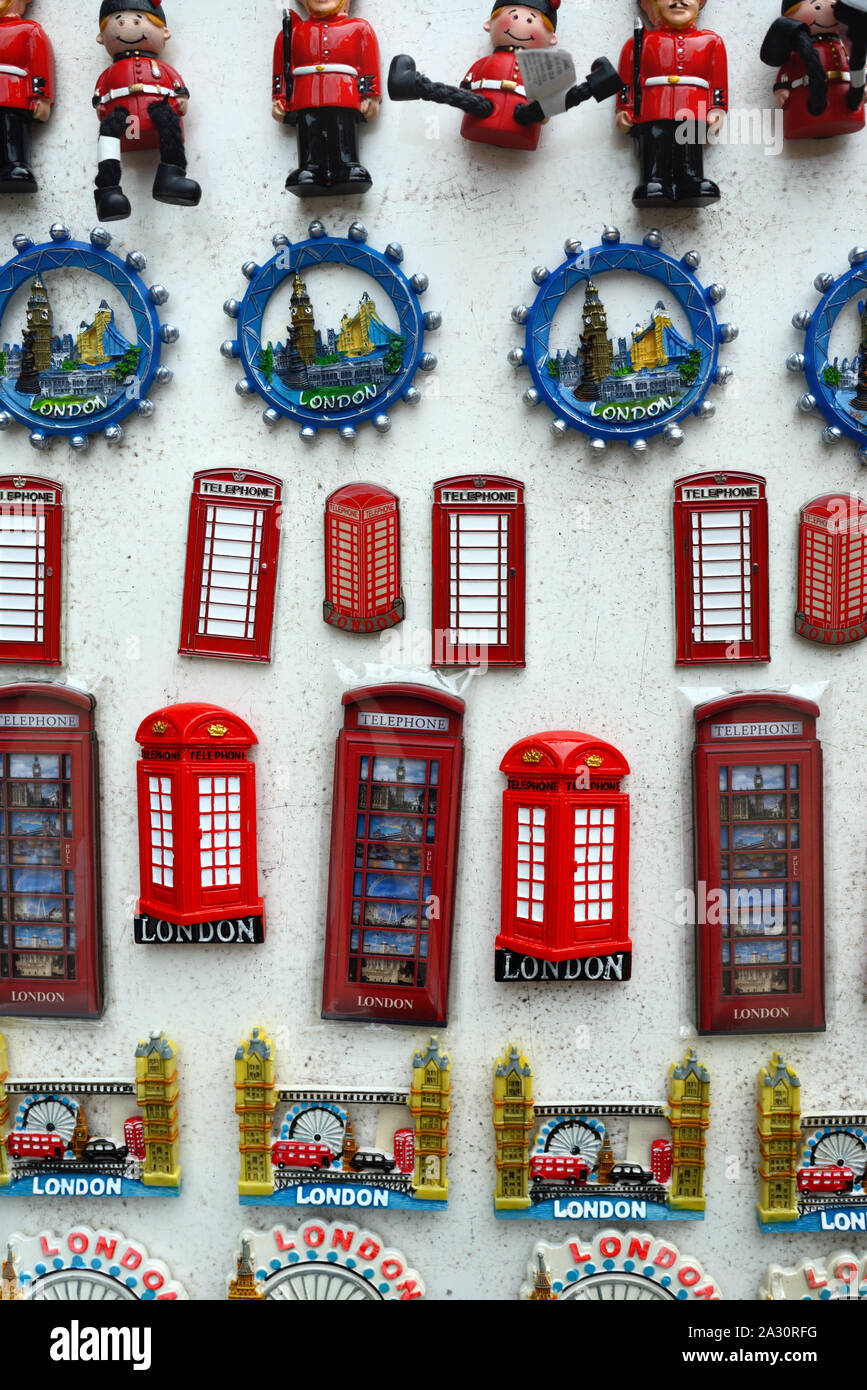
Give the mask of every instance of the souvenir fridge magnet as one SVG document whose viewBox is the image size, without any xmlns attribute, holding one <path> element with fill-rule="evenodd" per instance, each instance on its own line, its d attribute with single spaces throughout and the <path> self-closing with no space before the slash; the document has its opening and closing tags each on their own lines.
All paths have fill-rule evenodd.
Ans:
<svg viewBox="0 0 867 1390">
<path fill-rule="evenodd" d="M 31 0 L 0 0 L 0 193 L 19 194 L 35 193 L 39 189 L 32 170 L 31 135 L 33 123 L 46 123 L 50 118 L 55 98 L 55 64 L 52 46 L 41 25 L 26 15 Z"/>
<path fill-rule="evenodd" d="M 661 251 L 662 235 L 657 229 L 647 232 L 641 245 L 622 243 L 617 228 L 605 227 L 601 245 L 586 250 L 577 239 L 565 242 L 566 259 L 554 272 L 540 265 L 531 272 L 538 291 L 532 306 L 519 305 L 512 310 L 512 322 L 526 326 L 524 347 L 511 349 L 509 360 L 516 369 L 528 368 L 533 383 L 523 394 L 526 405 L 545 404 L 553 413 L 552 432 L 562 438 L 570 427 L 590 436 L 592 449 L 601 452 L 608 442 L 622 441 L 643 452 L 650 437 L 661 433 L 669 445 L 678 446 L 685 437 L 679 423 L 690 413 L 703 420 L 712 417 L 716 408 L 707 396 L 710 386 L 728 381 L 731 369 L 718 365 L 719 346 L 734 340 L 739 330 L 731 323 L 718 324 L 713 306 L 726 295 L 722 284 L 701 285 L 693 271 L 700 263 L 699 252 L 689 251 L 679 262 Z M 614 307 L 604 277 L 613 271 L 641 277 L 609 326 L 609 306 Z M 615 281 L 609 291 L 620 300 L 624 288 Z"/>
<path fill-rule="evenodd" d="M 682 1061 L 669 1067 L 667 1103 L 623 1102 L 534 1103 L 532 1066 L 515 1045 L 510 1045 L 504 1057 L 495 1060 L 493 1079 L 493 1122 L 496 1166 L 495 1215 L 504 1219 L 685 1221 L 703 1220 L 706 1202 L 704 1191 L 705 1154 L 710 1105 L 710 1074 L 690 1048 Z"/>
<path fill-rule="evenodd" d="M 796 1268 L 787 1268 L 774 1264 L 768 1267 L 760 1293 L 760 1299 L 772 1301 L 838 1301 L 867 1299 L 867 1256 L 856 1256 L 848 1250 L 833 1255 L 805 1259 Z"/>
<path fill-rule="evenodd" d="M 499 767 L 508 781 L 503 796 L 501 923 L 495 950 L 495 979 L 502 982 L 555 981 L 619 981 L 631 978 L 632 945 L 628 930 L 629 796 L 619 789 L 630 768 L 622 754 L 611 745 L 582 733 L 559 731 L 538 734 L 520 741 L 505 756 Z"/>
<path fill-rule="evenodd" d="M 102 0 L 97 40 L 111 61 L 97 81 L 92 102 L 99 121 L 98 169 L 94 194 L 98 219 L 104 223 L 129 218 L 132 208 L 121 187 L 122 153 L 159 149 L 159 162 L 153 187 L 153 198 L 159 202 L 183 206 L 197 206 L 201 197 L 200 185 L 188 177 L 182 118 L 186 113 L 190 94 L 180 74 L 161 59 L 170 37 L 164 6 L 151 0 L 139 0 L 134 4 Z"/>
<path fill-rule="evenodd" d="M 380 1237 L 347 1222 L 328 1224 L 313 1220 L 295 1231 L 280 1226 L 265 1232 L 243 1231 L 233 1274 L 227 1282 L 229 1301 L 411 1301 L 425 1298 L 425 1284 L 401 1252 L 388 1248 Z"/>
<path fill-rule="evenodd" d="M 792 316 L 793 327 L 806 335 L 804 351 L 789 355 L 786 364 L 792 374 L 805 373 L 808 390 L 798 398 L 798 407 L 805 415 L 817 411 L 826 421 L 822 436 L 825 443 L 834 444 L 847 437 L 857 443 L 859 461 L 867 465 L 867 248 L 857 245 L 849 253 L 850 269 L 838 277 L 828 272 L 817 274 L 813 284 L 822 297 L 814 310 L 799 310 Z"/>
<path fill-rule="evenodd" d="M 372 178 L 359 159 L 358 126 L 376 120 L 381 104 L 380 55 L 375 31 L 366 20 L 350 15 L 352 0 L 300 0 L 308 18 L 301 18 L 290 9 L 284 10 L 283 26 L 274 46 L 272 114 L 275 120 L 295 126 L 298 146 L 298 166 L 286 179 L 286 189 L 300 198 L 362 194 L 372 187 Z"/>
<path fill-rule="evenodd" d="M 98 1018 L 102 1009 L 102 980 L 98 754 L 94 722 L 94 696 L 72 688 L 47 682 L 0 686 L 0 842 L 4 867 L 0 880 L 0 1015 Z"/>
<path fill-rule="evenodd" d="M 181 1171 L 178 1156 L 178 1089 L 176 1047 L 163 1033 L 153 1032 L 135 1048 L 133 1076 L 121 1079 L 92 1076 L 54 1080 L 41 1073 L 37 1081 L 10 1077 L 5 1045 L 0 1037 L 0 1197 L 175 1197 L 180 1193 Z"/>
<path fill-rule="evenodd" d="M 506 477 L 469 475 L 447 479 L 435 484 L 432 524 L 433 550 L 432 666 L 523 667 L 525 626 L 525 515 L 523 483 Z"/>
<path fill-rule="evenodd" d="M 372 1022 L 446 1024 L 463 765 L 463 700 L 444 691 L 411 683 L 356 688 L 343 694 L 344 726 L 338 736 L 335 764 L 322 1012 L 324 1018 Z"/>
<path fill-rule="evenodd" d="M 624 45 L 619 64 L 621 87 L 617 102 L 617 128 L 633 137 L 641 180 L 631 196 L 636 207 L 676 206 L 698 208 L 714 204 L 720 197 L 719 187 L 705 177 L 703 165 L 704 145 L 717 139 L 728 105 L 727 57 L 723 41 L 716 33 L 696 27 L 706 0 L 638 0 L 648 28 L 636 17 L 633 37 Z"/>
<path fill-rule="evenodd" d="M 277 254 L 263 266 L 248 261 L 241 269 L 251 284 L 242 301 L 228 299 L 223 306 L 228 317 L 238 322 L 237 337 L 222 344 L 224 358 L 241 360 L 246 375 L 235 386 L 241 396 L 256 394 L 267 404 L 262 419 L 271 427 L 285 417 L 299 424 L 302 440 L 313 441 L 321 428 L 337 428 L 344 439 L 354 440 L 358 425 L 370 421 L 381 434 L 391 429 L 390 409 L 400 400 L 417 405 L 422 395 L 412 384 L 417 371 L 433 371 L 438 359 L 423 349 L 425 332 L 440 327 L 441 317 L 436 311 L 422 312 L 419 300 L 428 287 L 428 277 L 419 271 L 408 280 L 399 268 L 404 250 L 392 242 L 382 254 L 367 247 L 367 229 L 358 221 L 350 225 L 347 239 L 328 236 L 321 221 L 309 225 L 307 240 L 292 244 L 282 233 L 272 239 Z M 317 279 L 316 267 L 339 266 L 369 277 L 370 285 L 358 297 L 356 282 L 341 295 L 331 277 Z"/>
<path fill-rule="evenodd" d="M 274 1042 L 256 1027 L 235 1051 L 235 1085 L 240 1157 L 239 1202 L 244 1205 L 367 1207 L 402 1210 L 444 1210 L 448 1197 L 448 1163 L 452 1062 L 434 1037 L 412 1054 L 409 1087 L 368 1086 L 351 1089 L 316 1085 L 287 1087 L 277 1081 Z"/>
<path fill-rule="evenodd" d="M 169 292 L 158 283 L 147 288 L 141 274 L 148 264 L 142 252 L 130 252 L 124 262 L 108 250 L 112 239 L 106 228 L 94 227 L 88 244 L 72 241 L 68 227 L 56 222 L 50 230 L 51 242 L 36 245 L 24 235 L 14 237 L 15 256 L 0 269 L 0 432 L 16 422 L 28 428 L 33 447 L 45 450 L 55 437 L 64 437 L 75 451 L 87 448 L 90 436 L 100 432 L 111 445 L 124 439 L 121 422 L 133 413 L 148 418 L 155 408 L 147 393 L 151 386 L 171 382 L 173 372 L 160 364 L 162 345 L 178 341 L 178 329 L 159 322 L 158 307 L 166 302 Z M 53 297 L 57 289 L 59 299 L 72 293 L 75 303 L 66 324 L 54 315 Z M 80 272 L 96 278 L 89 289 Z M 64 276 L 71 277 L 71 290 L 61 283 Z"/>
<path fill-rule="evenodd" d="M 528 1263 L 519 1298 L 525 1301 L 719 1301 L 723 1297 L 714 1280 L 692 1256 L 685 1256 L 669 1241 L 651 1236 L 644 1232 L 605 1230 L 591 1241 L 575 1240 L 563 1245 L 537 1244 Z"/>
<path fill-rule="evenodd" d="M 414 59 L 402 53 L 392 60 L 388 80 L 388 94 L 393 101 L 426 101 L 450 106 L 464 112 L 460 133 L 465 140 L 520 151 L 534 151 L 538 146 L 543 122 L 557 111 L 564 111 L 592 98 L 600 102 L 616 94 L 621 84 L 617 73 L 605 57 L 595 60 L 584 83 L 575 85 L 575 68 L 567 54 L 551 55 L 550 51 L 558 42 L 556 30 L 561 0 L 541 0 L 537 3 L 508 5 L 496 0 L 484 28 L 490 37 L 491 53 L 473 63 L 458 87 L 436 82 L 418 72 Z M 552 100 L 547 100 L 546 83 L 553 83 Z M 540 99 L 536 99 L 536 87 L 527 74 L 537 77 Z"/>
<path fill-rule="evenodd" d="M 358 634 L 378 633 L 397 625 L 406 617 L 400 577 L 400 527 L 398 498 L 386 488 L 370 483 L 353 483 L 336 490 L 327 498 L 325 510 L 325 596 L 323 607 L 323 621 L 343 632 Z"/>
<path fill-rule="evenodd" d="M 867 532 L 867 503 L 850 493 L 817 496 L 800 510 L 798 601 L 795 624 L 797 634 L 815 643 L 834 647 L 862 640 L 867 634 L 867 552 L 864 545 Z"/>
<path fill-rule="evenodd" d="M 863 0 L 846 3 L 833 0 L 781 0 L 781 15 L 771 24 L 761 47 L 761 62 L 778 69 L 774 86 L 775 103 L 783 112 L 783 132 L 786 139 L 821 139 L 857 132 L 864 128 L 864 62 L 867 57 L 867 3 Z"/>
<path fill-rule="evenodd" d="M 113 1230 L 78 1225 L 58 1235 L 45 1231 L 34 1237 L 12 1234 L 5 1243 L 5 1255 L 0 1282 L 0 1299 L 68 1301 L 168 1301 L 187 1300 L 187 1293 L 162 1261 L 152 1258 L 142 1244 Z M 80 1336 L 79 1355 L 85 1360 L 84 1341 L 94 1329 L 82 1329 L 81 1334 L 71 1330 L 68 1336 Z"/>
<path fill-rule="evenodd" d="M 769 662 L 768 529 L 765 479 L 757 475 L 718 471 L 687 476 L 675 482 L 674 535 L 676 606 L 676 665 L 700 665 L 728 662 Z"/>
<path fill-rule="evenodd" d="M 844 1112 L 827 1105 L 820 1114 L 802 1114 L 800 1078 L 779 1052 L 774 1052 L 767 1066 L 759 1069 L 757 1096 L 759 1152 L 759 1197 L 757 1212 L 760 1229 L 767 1232 L 864 1232 L 867 1228 L 867 1113 Z"/>
<path fill-rule="evenodd" d="M 0 662 L 55 666 L 60 665 L 63 524 L 62 485 L 56 482 L 32 476 L 0 476 Z"/>
<path fill-rule="evenodd" d="M 141 751 L 137 774 L 141 895 L 134 920 L 135 941 L 141 944 L 260 944 L 265 938 L 264 904 L 258 892 L 255 769 L 248 752 L 258 741 L 250 727 L 237 716 L 215 705 L 189 703 L 166 707 L 145 718 L 135 735 Z"/>
<path fill-rule="evenodd" d="M 697 1004 L 699 1031 L 704 1034 L 812 1031 L 824 1029 L 823 828 L 822 749 L 816 734 L 817 704 L 787 693 L 730 694 L 695 708 L 694 793 L 696 882 Z"/>
<path fill-rule="evenodd" d="M 217 657 L 265 663 L 269 662 L 280 537 L 282 481 L 274 476 L 243 469 L 218 469 L 195 473 L 190 508 L 179 653 L 189 655 Z"/>
</svg>

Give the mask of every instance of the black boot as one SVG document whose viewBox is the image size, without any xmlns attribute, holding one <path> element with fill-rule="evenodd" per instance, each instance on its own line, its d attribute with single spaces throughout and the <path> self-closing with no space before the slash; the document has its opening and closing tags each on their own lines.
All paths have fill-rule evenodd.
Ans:
<svg viewBox="0 0 867 1390">
<path fill-rule="evenodd" d="M 159 163 L 153 187 L 153 196 L 155 200 L 173 205 L 193 207 L 199 204 L 201 197 L 201 188 L 199 184 L 186 176 L 186 169 L 180 166 L 164 163 Z"/>
<path fill-rule="evenodd" d="M 418 75 L 415 61 L 410 55 L 400 54 L 394 57 L 389 68 L 387 87 L 389 97 L 394 101 L 407 101 L 419 99 L 418 82 Z"/>
<path fill-rule="evenodd" d="M 0 193 L 14 193 L 29 194 L 39 190 L 31 168 L 30 118 L 16 111 L 6 110 L 0 113 Z"/>
<path fill-rule="evenodd" d="M 131 205 L 119 185 L 97 187 L 94 191 L 97 217 L 100 222 L 108 222 L 124 220 L 131 216 Z"/>
</svg>

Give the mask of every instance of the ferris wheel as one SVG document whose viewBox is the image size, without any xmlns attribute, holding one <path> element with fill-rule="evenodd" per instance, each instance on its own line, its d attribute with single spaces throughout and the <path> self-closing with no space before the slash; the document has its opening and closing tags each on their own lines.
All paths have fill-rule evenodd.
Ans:
<svg viewBox="0 0 867 1390">
<path fill-rule="evenodd" d="M 57 1094 L 45 1094 L 29 1097 L 19 1106 L 15 1120 L 15 1130 L 27 1130 L 40 1133 L 56 1133 L 68 1145 L 71 1141 L 79 1119 L 80 1109 L 79 1103 L 75 1099 Z"/>
<path fill-rule="evenodd" d="M 604 1136 L 604 1129 L 595 1122 L 572 1118 L 567 1118 L 556 1123 L 544 1133 L 544 1152 L 582 1157 L 592 1170 L 596 1167 L 599 1153 L 602 1147 Z"/>
<path fill-rule="evenodd" d="M 36 1278 L 30 1285 L 29 1298 L 35 1301 L 138 1301 L 138 1295 L 116 1279 L 105 1273 L 84 1269 L 61 1269 Z"/>
<path fill-rule="evenodd" d="M 321 1105 L 296 1106 L 285 1119 L 284 1126 L 287 1137 L 303 1142 L 326 1144 L 336 1156 L 343 1150 L 344 1137 L 348 1122 L 348 1115 L 336 1105 L 320 1104 Z"/>
<path fill-rule="evenodd" d="M 675 1294 L 642 1275 L 615 1270 L 609 1273 L 605 1272 L 586 1277 L 578 1284 L 567 1286 L 558 1294 L 558 1300 L 605 1301 L 677 1301 Z"/>
<path fill-rule="evenodd" d="M 848 1129 L 835 1129 L 820 1132 L 816 1135 L 810 1155 L 809 1162 L 814 1165 L 831 1165 L 848 1166 L 859 1176 L 863 1173 L 867 1164 L 867 1140 L 858 1133 Z"/>
<path fill-rule="evenodd" d="M 384 1301 L 383 1296 L 372 1283 L 361 1275 L 344 1267 L 307 1263 L 284 1268 L 266 1279 L 263 1286 L 265 1299 L 289 1301 Z"/>
</svg>

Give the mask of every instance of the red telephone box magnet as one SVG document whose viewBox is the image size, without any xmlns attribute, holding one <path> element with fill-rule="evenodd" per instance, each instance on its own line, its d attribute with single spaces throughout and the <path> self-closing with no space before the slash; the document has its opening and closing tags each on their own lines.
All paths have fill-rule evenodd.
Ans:
<svg viewBox="0 0 867 1390">
<path fill-rule="evenodd" d="M 280 533 L 282 482 L 276 477 L 247 470 L 210 470 L 195 474 L 190 509 L 181 631 L 179 653 L 263 662 L 269 662 Z"/>
<path fill-rule="evenodd" d="M 677 635 L 676 665 L 695 665 L 733 661 L 769 662 L 768 533 L 765 480 L 757 475 L 716 471 L 682 478 L 675 485 L 674 521 Z"/>
<path fill-rule="evenodd" d="M 468 475 L 447 479 L 435 485 L 433 516 L 433 553 L 432 666 L 525 666 L 525 525 L 523 484 L 505 477 Z"/>
<path fill-rule="evenodd" d="M 463 701 L 443 691 L 419 685 L 395 684 L 354 689 L 343 694 L 345 717 L 336 752 L 322 1016 L 328 1018 L 389 1022 L 442 1024 L 446 1021 L 463 758 Z"/>
<path fill-rule="evenodd" d="M 400 579 L 400 527 L 397 497 L 385 488 L 371 483 L 353 483 L 339 489 L 327 498 L 325 513 L 325 565 L 326 595 L 323 608 L 324 621 L 344 632 L 365 634 L 379 632 L 398 625 L 406 617 Z"/>
<path fill-rule="evenodd" d="M 4 867 L 0 868 L 0 1015 L 98 1017 L 102 1007 L 102 993 L 97 742 L 93 722 L 94 698 L 89 694 L 52 683 L 8 685 L 0 689 L 0 848 Z"/>
<path fill-rule="evenodd" d="M 827 494 L 815 498 L 801 509 L 800 520 L 798 607 L 795 620 L 796 632 L 808 640 L 825 645 L 841 645 L 862 640 L 867 634 L 867 504 L 853 494 Z"/>
<path fill-rule="evenodd" d="M 612 746 L 583 733 L 558 731 L 539 734 L 519 741 L 505 756 L 500 766 L 508 781 L 503 798 L 503 854 L 500 932 L 496 939 L 495 980 L 520 982 L 556 980 L 629 980 L 632 948 L 628 928 L 629 795 L 620 791 L 621 780 L 631 770 L 622 754 Z"/>
<path fill-rule="evenodd" d="M 700 1033 L 747 1033 L 820 1030 L 824 1028 L 823 869 L 822 752 L 816 734 L 817 704 L 785 693 L 734 694 L 703 704 L 695 710 L 694 794 L 696 861 L 697 1006 Z"/>
<path fill-rule="evenodd" d="M 265 934 L 264 905 L 258 893 L 256 835 L 255 769 L 248 752 L 258 739 L 246 723 L 222 707 L 189 703 L 163 708 L 142 721 L 135 738 L 142 748 L 138 769 L 138 798 L 141 895 L 134 923 L 135 941 L 147 944 L 238 944 L 263 942 Z"/>
<path fill-rule="evenodd" d="M 55 666 L 60 664 L 61 606 L 62 485 L 45 479 L 20 475 L 0 478 L 0 662 Z"/>
</svg>

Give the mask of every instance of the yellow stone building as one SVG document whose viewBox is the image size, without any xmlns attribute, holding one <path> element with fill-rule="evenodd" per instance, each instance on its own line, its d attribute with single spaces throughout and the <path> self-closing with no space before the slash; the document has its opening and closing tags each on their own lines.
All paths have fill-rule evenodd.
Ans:
<svg viewBox="0 0 867 1390">
<path fill-rule="evenodd" d="M 377 318 L 375 303 L 365 291 L 360 301 L 357 314 L 352 319 L 347 315 L 343 316 L 337 347 L 338 352 L 350 356 L 366 356 L 374 351 L 374 345 L 370 336 L 371 323 Z"/>
<path fill-rule="evenodd" d="M 263 1301 L 265 1297 L 256 1280 L 252 1262 L 250 1244 L 246 1239 L 242 1239 L 241 1252 L 237 1262 L 236 1271 L 236 1277 L 229 1283 L 228 1297 L 229 1301 Z"/>
<path fill-rule="evenodd" d="M 35 366 L 38 373 L 47 370 L 51 367 L 51 343 L 53 332 L 53 317 L 46 288 L 41 278 L 37 277 L 32 284 L 26 308 L 26 328 L 34 334 L 34 350 Z"/>
<path fill-rule="evenodd" d="M 112 310 L 103 302 L 98 309 L 92 324 L 81 332 L 76 339 L 76 359 L 86 365 L 101 366 L 110 360 L 104 350 L 104 336 L 112 321 Z"/>
<path fill-rule="evenodd" d="M 162 1033 L 153 1032 L 138 1044 L 135 1055 L 135 1077 L 137 1102 L 143 1117 L 145 1157 L 142 1166 L 143 1185 L 157 1187 L 180 1187 L 181 1169 L 178 1157 L 178 1084 L 175 1045 Z"/>
<path fill-rule="evenodd" d="M 426 1049 L 413 1054 L 410 1100 L 410 1111 L 413 1117 L 415 1137 L 415 1155 L 413 1179 L 414 1195 L 419 1199 L 446 1201 L 448 1197 L 447 1165 L 449 1120 L 451 1101 L 451 1058 L 439 1050 L 436 1037 L 432 1036 Z"/>
<path fill-rule="evenodd" d="M 757 1089 L 757 1127 L 760 1151 L 758 1216 L 762 1222 L 788 1222 L 798 1220 L 797 1183 L 798 1158 L 801 1146 L 801 1084 L 797 1074 L 776 1051 L 767 1065 L 759 1070 Z"/>
<path fill-rule="evenodd" d="M 529 1146 L 535 1127 L 532 1069 L 526 1057 L 519 1054 L 517 1047 L 510 1045 L 506 1059 L 498 1058 L 495 1063 L 493 1081 L 493 1120 L 496 1150 L 496 1184 L 494 1194 L 495 1208 L 505 1210 L 527 1209 L 530 1205 L 529 1188 Z"/>
<path fill-rule="evenodd" d="M 6 1146 L 6 1133 L 10 1111 L 10 1102 L 5 1086 L 5 1082 L 8 1076 L 8 1063 L 6 1046 L 4 1037 L 0 1033 L 0 1186 L 7 1186 L 11 1181 Z"/>
<path fill-rule="evenodd" d="M 642 329 L 633 332 L 630 356 L 633 370 L 637 372 L 643 370 L 654 371 L 667 365 L 668 359 L 664 338 L 665 329 L 673 329 L 671 317 L 660 302 L 651 312 L 650 323 Z"/>
<path fill-rule="evenodd" d="M 669 1069 L 668 1103 L 666 1112 L 671 1130 L 672 1154 L 672 1172 L 668 1207 L 674 1210 L 705 1211 L 706 1201 L 703 1190 L 707 1131 L 710 1121 L 710 1073 L 698 1060 L 694 1049 L 689 1048 L 683 1062 L 673 1064 Z"/>
<path fill-rule="evenodd" d="M 306 284 L 300 273 L 296 272 L 293 281 L 293 291 L 290 302 L 291 322 L 296 334 L 295 341 L 297 349 L 306 366 L 312 363 L 316 356 L 316 332 L 313 308 Z"/>
<path fill-rule="evenodd" d="M 250 1037 L 242 1041 L 235 1053 L 235 1110 L 239 1118 L 239 1150 L 241 1157 L 239 1193 L 244 1196 L 268 1196 L 274 1191 L 273 1171 L 271 1160 L 271 1135 L 275 1105 L 275 1066 L 273 1041 L 258 1027 L 253 1029 Z"/>
<path fill-rule="evenodd" d="M 550 1272 L 544 1261 L 544 1257 L 540 1251 L 537 1255 L 537 1262 L 534 1277 L 533 1291 L 529 1296 L 529 1301 L 558 1301 L 558 1296 L 554 1291 Z"/>
<path fill-rule="evenodd" d="M 0 1301 L 10 1301 L 23 1300 L 24 1296 L 19 1285 L 11 1246 L 7 1245 L 5 1258 L 0 1269 Z"/>
</svg>

